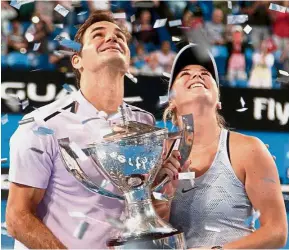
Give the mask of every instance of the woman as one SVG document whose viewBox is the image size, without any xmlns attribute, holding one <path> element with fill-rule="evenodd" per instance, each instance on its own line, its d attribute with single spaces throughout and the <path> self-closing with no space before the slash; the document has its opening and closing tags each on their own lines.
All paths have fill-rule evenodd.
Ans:
<svg viewBox="0 0 289 250">
<path fill-rule="evenodd" d="M 175 92 L 164 115 L 171 113 L 173 123 L 181 128 L 180 115 L 193 114 L 194 120 L 194 137 L 193 146 L 188 159 L 183 169 L 179 162 L 181 158 L 179 151 L 175 151 L 164 161 L 163 166 L 158 175 L 157 181 L 162 180 L 165 174 L 169 175 L 172 181 L 164 187 L 166 194 L 174 198 L 169 202 L 155 201 L 155 207 L 161 217 L 167 219 L 176 228 L 185 233 L 188 248 L 198 248 L 202 247 L 216 249 L 280 248 L 286 243 L 287 233 L 287 226 L 286 213 L 275 163 L 266 147 L 259 139 L 230 131 L 224 128 L 222 119 L 218 112 L 221 107 L 219 95 L 218 75 L 214 60 L 210 53 L 198 46 L 191 44 L 186 46 L 180 51 L 175 59 L 171 75 L 170 89 Z M 178 181 L 178 172 L 187 170 L 195 172 L 194 186 L 188 187 L 187 181 Z M 256 230 L 251 220 L 246 226 L 246 220 L 254 210 L 260 212 L 260 228 Z"/>
</svg>

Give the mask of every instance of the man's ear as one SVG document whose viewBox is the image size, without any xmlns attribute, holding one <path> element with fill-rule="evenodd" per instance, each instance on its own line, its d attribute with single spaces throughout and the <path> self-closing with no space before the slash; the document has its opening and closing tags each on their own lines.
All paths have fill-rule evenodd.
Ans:
<svg viewBox="0 0 289 250">
<path fill-rule="evenodd" d="M 73 55 L 71 60 L 72 66 L 76 69 L 81 69 L 82 67 L 82 60 L 80 56 L 75 54 L 76 55 Z"/>
</svg>

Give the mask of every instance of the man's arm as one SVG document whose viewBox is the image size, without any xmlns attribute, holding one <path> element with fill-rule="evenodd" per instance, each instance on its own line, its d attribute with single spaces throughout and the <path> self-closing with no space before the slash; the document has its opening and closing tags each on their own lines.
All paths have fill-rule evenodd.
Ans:
<svg viewBox="0 0 289 250">
<path fill-rule="evenodd" d="M 260 211 L 260 228 L 251 234 L 233 242 L 228 243 L 224 245 L 224 249 L 244 249 L 265 248 L 270 249 L 283 247 L 286 243 L 287 235 L 287 225 L 286 212 L 276 165 L 272 157 L 264 144 L 259 139 L 240 135 L 244 138 L 238 138 L 239 151 L 238 164 L 242 164 L 245 168 L 245 188 L 249 198 L 254 208 Z M 242 152 L 242 157 L 240 157 L 240 152 Z"/>
<path fill-rule="evenodd" d="M 14 183 L 10 183 L 9 194 L 7 205 L 6 216 L 7 230 L 10 235 L 30 249 L 67 249 L 40 220 L 40 219 L 36 217 L 36 209 L 38 205 L 42 199 L 45 193 L 45 189 L 36 188 Z"/>
</svg>

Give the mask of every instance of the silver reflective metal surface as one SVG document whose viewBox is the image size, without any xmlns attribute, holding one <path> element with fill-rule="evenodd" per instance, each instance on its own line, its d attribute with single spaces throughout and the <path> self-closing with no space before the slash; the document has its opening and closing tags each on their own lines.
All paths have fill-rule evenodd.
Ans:
<svg viewBox="0 0 289 250">
<path fill-rule="evenodd" d="M 110 133 L 105 135 L 102 140 L 87 145 L 82 149 L 91 161 L 94 167 L 100 170 L 104 176 L 112 182 L 123 195 L 115 194 L 103 188 L 93 180 L 90 174 L 84 171 L 77 155 L 70 147 L 71 140 L 68 138 L 58 140 L 62 158 L 68 171 L 87 188 L 93 192 L 112 198 L 125 199 L 126 211 L 126 218 L 123 222 L 124 228 L 120 237 L 112 240 L 110 246 L 129 248 L 133 245 L 136 248 L 151 248 L 146 244 L 152 244 L 153 241 L 157 242 L 156 248 L 163 247 L 164 244 L 181 246 L 176 248 L 183 248 L 185 244 L 182 233 L 179 232 L 157 215 L 153 207 L 151 197 L 151 187 L 158 171 L 161 166 L 164 141 L 168 138 L 168 133 L 167 129 L 163 129 L 136 122 L 131 121 L 112 127 Z"/>
</svg>

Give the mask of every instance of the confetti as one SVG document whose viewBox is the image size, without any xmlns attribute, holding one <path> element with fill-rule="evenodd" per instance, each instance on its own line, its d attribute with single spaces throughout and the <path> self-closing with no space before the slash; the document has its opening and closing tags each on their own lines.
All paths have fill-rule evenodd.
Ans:
<svg viewBox="0 0 289 250">
<path fill-rule="evenodd" d="M 73 90 L 69 85 L 65 83 L 65 84 L 62 85 L 63 88 L 69 93 L 73 92 Z"/>
<path fill-rule="evenodd" d="M 34 72 L 42 70 L 42 68 L 38 68 L 38 69 L 31 70 L 30 72 Z"/>
<path fill-rule="evenodd" d="M 72 56 L 76 53 L 75 52 L 62 50 L 57 50 L 59 51 L 54 51 L 54 54 L 58 56 Z"/>
<path fill-rule="evenodd" d="M 240 99 L 240 100 L 242 108 L 244 108 L 245 104 L 245 102 L 242 96 Z"/>
<path fill-rule="evenodd" d="M 159 28 L 165 26 L 167 21 L 167 17 L 166 19 L 157 19 L 154 24 L 153 28 Z"/>
<path fill-rule="evenodd" d="M 113 13 L 113 18 L 116 19 L 126 19 L 126 13 Z"/>
<path fill-rule="evenodd" d="M 182 23 L 181 19 L 176 19 L 178 20 L 169 21 L 169 25 L 170 27 L 174 27 L 177 26 L 182 25 Z"/>
<path fill-rule="evenodd" d="M 3 163 L 7 162 L 8 158 L 1 158 L 1 163 Z"/>
<path fill-rule="evenodd" d="M 22 5 L 36 1 L 34 0 L 12 0 L 10 4 L 11 6 L 19 10 Z"/>
<path fill-rule="evenodd" d="M 246 25 L 243 29 L 243 31 L 247 34 L 249 34 L 251 32 L 252 28 L 250 25 Z"/>
<path fill-rule="evenodd" d="M 243 112 L 247 110 L 249 108 L 240 108 L 242 109 L 238 109 L 235 111 L 239 112 Z"/>
<path fill-rule="evenodd" d="M 172 41 L 177 42 L 181 41 L 181 38 L 180 37 L 172 36 Z"/>
<path fill-rule="evenodd" d="M 78 16 L 83 15 L 87 13 L 87 11 L 83 11 L 77 14 Z"/>
<path fill-rule="evenodd" d="M 33 147 L 29 149 L 31 149 L 31 150 L 37 153 L 41 154 L 45 153 L 44 152 L 36 148 Z"/>
<path fill-rule="evenodd" d="M 289 78 L 285 76 L 281 76 L 283 77 L 278 77 L 276 80 L 276 81 L 281 83 L 288 84 L 289 82 Z"/>
<path fill-rule="evenodd" d="M 289 73 L 285 71 L 281 70 L 279 70 L 279 72 L 280 74 L 285 76 L 289 76 Z"/>
<path fill-rule="evenodd" d="M 231 9 L 232 9 L 232 1 L 228 1 L 228 8 Z"/>
<path fill-rule="evenodd" d="M 248 21 L 248 15 L 228 15 L 227 18 L 227 24 L 241 24 L 247 21 Z"/>
<path fill-rule="evenodd" d="M 205 228 L 205 230 L 216 232 L 221 232 L 220 228 L 209 226 L 206 225 Z"/>
<path fill-rule="evenodd" d="M 71 142 L 69 145 L 70 147 L 81 161 L 84 161 L 88 159 L 88 158 L 82 150 L 75 142 Z"/>
<path fill-rule="evenodd" d="M 168 201 L 168 197 L 164 194 L 157 192 L 153 192 L 153 195 L 156 200 Z"/>
<path fill-rule="evenodd" d="M 132 15 L 130 18 L 131 23 L 135 22 L 136 18 L 135 19 L 135 15 Z"/>
<path fill-rule="evenodd" d="M 33 47 L 33 51 L 37 51 L 39 48 L 41 44 L 42 43 L 35 43 Z"/>
<path fill-rule="evenodd" d="M 21 120 L 17 123 L 20 125 L 26 124 L 32 122 L 36 121 L 35 120 L 32 116 L 31 118 L 23 119 L 25 120 Z"/>
<path fill-rule="evenodd" d="M 138 82 L 137 78 L 136 78 L 130 73 L 128 72 L 124 74 L 133 82 L 136 83 Z"/>
<path fill-rule="evenodd" d="M 138 96 L 133 96 L 135 97 L 127 97 L 123 98 L 124 101 L 129 103 L 134 102 L 142 102 L 143 101 L 142 97 Z"/>
<path fill-rule="evenodd" d="M 54 131 L 45 127 L 38 127 L 38 129 L 33 131 L 35 133 L 33 134 L 40 135 L 50 135 L 54 134 Z"/>
<path fill-rule="evenodd" d="M 75 238 L 82 239 L 89 226 L 89 223 L 85 221 L 81 221 L 75 230 L 74 229 L 73 235 Z"/>
<path fill-rule="evenodd" d="M 62 36 L 58 35 L 53 39 L 60 42 L 61 41 L 64 39 L 66 39 Z"/>
<path fill-rule="evenodd" d="M 171 78 L 171 74 L 166 72 L 163 72 L 162 75 L 168 78 Z"/>
<path fill-rule="evenodd" d="M 287 12 L 286 11 L 286 7 L 276 4 L 272 3 L 270 3 L 269 9 L 272 10 L 277 11 L 283 13 Z"/>
<path fill-rule="evenodd" d="M 54 10 L 64 17 L 66 17 L 66 16 L 69 12 L 70 11 L 66 9 L 66 8 L 59 4 L 57 4 L 57 5 L 54 9 Z"/>
<path fill-rule="evenodd" d="M 26 109 L 27 106 L 28 108 L 29 104 L 29 100 L 27 99 L 21 102 L 22 110 Z"/>
<path fill-rule="evenodd" d="M 92 117 L 94 118 L 90 118 L 83 121 L 80 123 L 84 124 L 92 120 L 96 120 L 101 118 L 97 117 Z"/>
<path fill-rule="evenodd" d="M 63 29 L 64 27 L 64 25 L 62 24 L 54 24 L 54 27 L 57 28 Z"/>
<path fill-rule="evenodd" d="M 8 123 L 8 115 L 6 114 L 2 116 L 1 119 L 1 124 L 4 125 L 7 123 Z"/>
<path fill-rule="evenodd" d="M 183 172 L 178 174 L 178 179 L 181 180 L 190 180 L 195 178 L 195 172 Z"/>
<path fill-rule="evenodd" d="M 79 52 L 81 49 L 81 44 L 76 42 L 75 41 L 64 38 L 59 41 L 60 45 L 61 45 L 68 48 L 72 49 Z"/>
<path fill-rule="evenodd" d="M 276 181 L 271 178 L 264 178 L 262 179 L 266 182 L 276 183 Z"/>
</svg>

